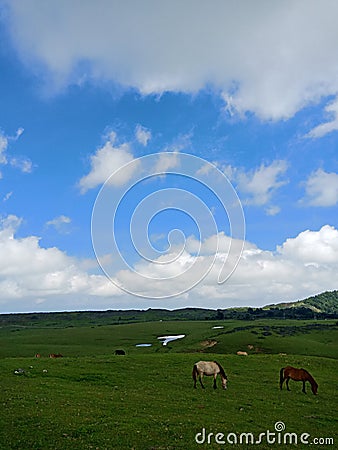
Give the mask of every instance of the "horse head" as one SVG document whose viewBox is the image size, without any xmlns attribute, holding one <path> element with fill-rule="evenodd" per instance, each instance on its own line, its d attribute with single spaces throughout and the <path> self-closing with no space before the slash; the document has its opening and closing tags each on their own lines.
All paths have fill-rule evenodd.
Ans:
<svg viewBox="0 0 338 450">
<path fill-rule="evenodd" d="M 227 388 L 227 376 L 223 377 L 223 376 L 221 377 L 222 381 L 222 387 L 225 391 Z"/>
<path fill-rule="evenodd" d="M 313 382 L 311 386 L 312 391 L 314 395 L 317 395 L 318 385 L 316 382 Z"/>
</svg>

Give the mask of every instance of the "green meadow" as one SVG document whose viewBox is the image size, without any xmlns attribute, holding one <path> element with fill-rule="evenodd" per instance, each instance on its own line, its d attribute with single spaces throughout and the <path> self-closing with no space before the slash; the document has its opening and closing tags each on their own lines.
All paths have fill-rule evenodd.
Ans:
<svg viewBox="0 0 338 450">
<path fill-rule="evenodd" d="M 114 325 L 69 324 L 65 327 L 13 325 L 0 327 L 0 405 L 0 449 L 131 449 L 144 450 L 149 449 L 246 448 L 255 447 L 263 449 L 274 448 L 337 448 L 338 409 L 337 387 L 338 327 L 334 320 L 312 321 L 300 320 L 210 321 L 159 321 Z M 194 389 L 191 375 L 193 364 L 200 359 L 217 360 L 222 364 L 228 377 L 228 389 L 212 388 L 212 379 L 205 378 L 206 389 Z M 307 394 L 302 394 L 302 384 L 290 381 L 291 392 L 279 389 L 279 369 L 287 365 L 306 368 L 319 384 L 318 395 L 314 397 L 307 383 Z M 163 346 L 158 336 L 184 334 L 184 338 Z M 49 353 L 62 353 L 65 357 L 56 359 L 47 358 Z M 274 429 L 277 422 L 283 422 L 285 429 L 279 432 Z M 116 349 L 125 349 L 125 357 L 113 354 Z M 238 350 L 247 352 L 249 356 L 236 356 Z M 152 344 L 148 347 L 135 347 L 143 343 Z M 40 353 L 42 358 L 35 358 L 35 353 Z M 15 374 L 21 368 L 23 373 Z"/>
</svg>

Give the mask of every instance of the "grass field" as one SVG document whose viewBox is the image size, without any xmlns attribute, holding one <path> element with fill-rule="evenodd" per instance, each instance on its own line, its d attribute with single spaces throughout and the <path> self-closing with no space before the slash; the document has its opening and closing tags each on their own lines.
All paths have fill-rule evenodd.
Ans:
<svg viewBox="0 0 338 450">
<path fill-rule="evenodd" d="M 337 448 L 337 380 L 338 328 L 333 321 L 314 322 L 265 320 L 252 322 L 155 322 L 108 326 L 55 328 L 5 327 L 0 330 L 0 380 L 1 384 L 0 443 L 2 449 L 185 449 L 208 448 L 305 448 L 309 446 L 298 442 L 302 433 L 309 433 L 308 441 L 312 443 L 314 438 L 335 438 L 335 445 L 317 445 L 321 448 Z M 194 390 L 191 376 L 192 364 L 200 359 L 216 359 L 222 364 L 229 378 L 227 390 L 212 390 L 212 379 L 205 379 L 206 388 Z M 319 384 L 318 396 L 314 396 L 308 385 L 306 395 L 301 392 L 301 384 L 290 381 L 291 392 L 279 389 L 279 369 L 287 364 L 308 369 Z M 298 445 L 268 444 L 265 435 L 261 444 L 245 444 L 245 439 L 252 439 L 249 435 L 242 437 L 244 443 L 240 444 L 240 433 L 252 433 L 255 439 L 268 430 L 283 442 L 286 432 L 297 434 Z M 162 346 L 157 337 L 166 334 L 186 334 L 185 338 Z M 215 444 L 216 433 L 221 433 L 233 443 L 237 439 L 238 443 Z M 281 420 L 285 425 L 285 431 L 278 434 L 273 426 Z M 47 357 L 51 352 L 64 354 L 64 358 L 54 360 Z M 124 348 L 126 356 L 113 355 L 115 348 Z M 249 357 L 239 357 L 235 353 L 238 349 L 249 352 Z M 152 347 L 134 347 L 139 343 L 152 343 Z M 13 373 L 18 367 L 26 371 L 21 375 Z M 205 432 L 204 444 L 197 444 L 195 437 L 203 442 L 203 428 Z M 33 357 L 38 351 L 42 356 L 39 360 Z M 212 329 L 217 325 L 225 328 Z"/>
</svg>

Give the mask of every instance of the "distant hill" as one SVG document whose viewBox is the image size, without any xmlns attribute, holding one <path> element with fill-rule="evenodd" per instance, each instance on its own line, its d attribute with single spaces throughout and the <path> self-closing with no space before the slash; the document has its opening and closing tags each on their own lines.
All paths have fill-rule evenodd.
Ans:
<svg viewBox="0 0 338 450">
<path fill-rule="evenodd" d="M 0 314 L 0 328 L 5 326 L 16 327 L 40 327 L 61 328 L 79 326 L 93 326 L 114 325 L 140 322 L 163 321 L 225 320 L 229 319 L 234 320 L 281 319 L 317 319 L 338 318 L 338 290 L 324 293 L 302 300 L 293 302 L 273 304 L 260 308 L 254 308 L 250 307 L 209 309 L 201 308 L 185 308 L 173 310 L 160 309 L 134 310 L 81 311 L 67 312 L 33 313 Z"/>
<path fill-rule="evenodd" d="M 285 303 L 281 303 L 273 305 L 268 305 L 262 309 L 269 309 L 278 307 L 279 309 L 294 308 L 307 308 L 311 310 L 315 313 L 330 314 L 338 314 L 338 289 L 333 291 L 327 291 L 323 293 L 301 300 L 293 302 Z"/>
</svg>

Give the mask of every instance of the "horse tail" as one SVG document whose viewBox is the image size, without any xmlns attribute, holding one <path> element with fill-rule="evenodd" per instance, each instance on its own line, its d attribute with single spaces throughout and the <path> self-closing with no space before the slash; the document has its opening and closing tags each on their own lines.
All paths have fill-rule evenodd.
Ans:
<svg viewBox="0 0 338 450">
<path fill-rule="evenodd" d="M 227 375 L 226 375 L 224 370 L 220 363 L 216 361 L 213 362 L 218 366 L 221 376 L 225 378 L 226 379 L 227 379 Z"/>
<path fill-rule="evenodd" d="M 280 371 L 280 386 L 282 389 L 282 385 L 284 380 L 284 369 L 286 368 L 281 368 Z"/>
<path fill-rule="evenodd" d="M 198 371 L 197 364 L 194 364 L 192 374 L 193 380 L 196 381 L 197 379 Z"/>
</svg>

